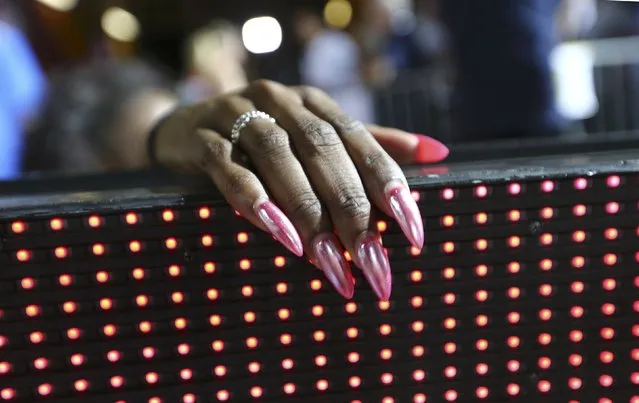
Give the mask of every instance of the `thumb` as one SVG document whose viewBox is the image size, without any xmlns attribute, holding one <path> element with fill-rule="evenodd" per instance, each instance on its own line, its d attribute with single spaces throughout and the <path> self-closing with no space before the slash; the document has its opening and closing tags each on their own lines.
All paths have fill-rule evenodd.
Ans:
<svg viewBox="0 0 639 403">
<path fill-rule="evenodd" d="M 427 136 L 418 134 L 413 134 L 397 129 L 384 127 L 373 125 L 367 125 L 368 129 L 381 146 L 388 152 L 391 157 L 400 164 L 420 164 L 440 162 L 448 156 L 449 150 L 446 146 L 437 140 Z"/>
</svg>

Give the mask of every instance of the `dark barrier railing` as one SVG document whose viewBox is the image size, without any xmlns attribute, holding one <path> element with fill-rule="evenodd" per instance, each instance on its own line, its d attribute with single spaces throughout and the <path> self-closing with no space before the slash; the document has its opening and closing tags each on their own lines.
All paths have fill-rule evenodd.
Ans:
<svg viewBox="0 0 639 403">
<path fill-rule="evenodd" d="M 390 302 L 378 302 L 357 272 L 355 299 L 344 301 L 306 261 L 293 256 L 235 214 L 214 194 L 202 190 L 202 178 L 169 178 L 159 175 L 26 181 L 4 185 L 4 207 L 0 213 L 0 401 L 19 402 L 303 402 L 553 402 L 639 402 L 639 276 L 636 270 L 639 257 L 639 162 L 632 151 L 614 153 L 466 163 L 434 167 L 413 167 L 406 170 L 426 223 L 427 241 L 423 251 L 408 247 L 395 223 L 383 218 L 377 223 L 393 266 L 394 292 Z"/>
</svg>

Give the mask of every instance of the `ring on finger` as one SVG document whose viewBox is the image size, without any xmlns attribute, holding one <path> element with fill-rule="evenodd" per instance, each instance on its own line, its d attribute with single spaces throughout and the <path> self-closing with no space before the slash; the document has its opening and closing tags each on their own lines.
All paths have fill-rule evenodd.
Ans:
<svg viewBox="0 0 639 403">
<path fill-rule="evenodd" d="M 245 113 L 241 115 L 235 122 L 231 131 L 230 140 L 232 144 L 236 144 L 239 140 L 242 130 L 251 122 L 258 119 L 267 120 L 275 124 L 276 120 L 267 113 L 262 111 L 254 110 Z"/>
</svg>

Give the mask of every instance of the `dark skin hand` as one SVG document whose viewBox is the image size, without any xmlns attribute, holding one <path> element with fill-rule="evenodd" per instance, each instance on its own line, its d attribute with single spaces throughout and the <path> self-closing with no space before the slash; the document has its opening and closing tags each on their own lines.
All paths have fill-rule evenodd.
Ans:
<svg viewBox="0 0 639 403">
<path fill-rule="evenodd" d="M 194 105 L 179 108 L 168 117 L 159 128 L 154 152 L 162 165 L 184 171 L 204 170 L 234 209 L 259 228 L 270 233 L 296 255 L 301 256 L 305 253 L 344 297 L 351 298 L 354 292 L 351 268 L 344 256 L 344 250 L 348 251 L 354 263 L 360 268 L 380 299 L 389 300 L 392 285 L 391 270 L 376 227 L 374 207 L 397 220 L 412 246 L 422 248 L 424 240 L 423 223 L 416 204 L 411 195 L 404 175 L 397 162 L 406 163 L 415 162 L 416 136 L 393 129 L 365 125 L 347 116 L 331 98 L 318 89 L 306 87 L 288 87 L 271 81 L 257 81 L 240 91 L 222 96 Z M 437 141 L 423 137 L 419 140 L 420 162 L 435 162 L 446 157 L 448 150 Z M 242 130 L 238 142 L 233 145 L 229 139 L 234 123 L 242 114 L 254 110 L 266 112 L 276 120 L 254 119 Z"/>
</svg>

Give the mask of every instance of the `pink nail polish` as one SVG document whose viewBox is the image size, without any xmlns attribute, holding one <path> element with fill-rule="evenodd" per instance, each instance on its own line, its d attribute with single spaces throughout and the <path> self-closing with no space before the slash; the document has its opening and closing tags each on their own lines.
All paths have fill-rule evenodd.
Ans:
<svg viewBox="0 0 639 403">
<path fill-rule="evenodd" d="M 403 184 L 391 188 L 387 193 L 387 201 L 392 211 L 395 218 L 399 224 L 403 232 L 408 239 L 412 246 L 421 249 L 424 243 L 424 232 L 422 219 L 418 207 L 409 190 Z"/>
<path fill-rule="evenodd" d="M 291 222 L 281 210 L 274 204 L 270 201 L 266 201 L 258 204 L 254 209 L 256 214 L 275 238 L 294 254 L 298 256 L 303 256 L 303 246 L 299 235 Z"/>
<path fill-rule="evenodd" d="M 381 300 L 387 300 L 390 298 L 392 283 L 390 264 L 377 235 L 371 232 L 367 232 L 361 236 L 356 243 L 357 264 L 362 270 L 370 285 Z"/>
<path fill-rule="evenodd" d="M 429 163 L 438 162 L 446 158 L 449 154 L 449 149 L 442 143 L 430 137 L 418 134 L 414 134 L 418 139 L 418 143 L 415 152 L 415 163 Z"/>
<path fill-rule="evenodd" d="M 353 279 L 350 267 L 345 258 L 339 242 L 335 236 L 331 234 L 323 234 L 318 236 L 313 240 L 312 245 L 315 260 L 317 265 L 325 274 L 327 278 L 341 295 L 348 299 L 352 298 L 354 291 Z"/>
</svg>

